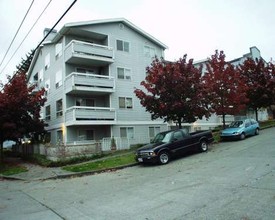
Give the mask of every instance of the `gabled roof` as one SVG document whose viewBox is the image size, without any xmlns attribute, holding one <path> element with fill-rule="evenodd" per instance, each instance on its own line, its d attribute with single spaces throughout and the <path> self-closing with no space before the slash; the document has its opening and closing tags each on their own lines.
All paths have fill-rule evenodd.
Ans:
<svg viewBox="0 0 275 220">
<path fill-rule="evenodd" d="M 75 27 L 92 25 L 103 24 L 117 23 L 121 23 L 129 27 L 138 33 L 147 38 L 158 45 L 164 49 L 168 49 L 168 47 L 164 44 L 152 36 L 135 25 L 126 19 L 124 18 L 115 18 L 111 19 L 107 19 L 95 20 L 78 22 L 68 23 L 64 25 L 54 38 L 53 41 L 55 42 L 57 41 L 64 35 L 70 30 L 68 29 Z"/>
<path fill-rule="evenodd" d="M 78 27 L 80 26 L 95 25 L 100 24 L 117 23 L 121 23 L 127 26 L 132 29 L 146 38 L 147 38 L 158 45 L 164 49 L 168 49 L 168 47 L 160 41 L 155 38 L 132 23 L 131 22 L 124 18 L 115 18 L 111 19 L 107 19 L 95 20 L 78 22 L 74 22 L 65 24 L 57 33 L 55 37 L 50 41 L 45 42 L 36 50 L 32 61 L 28 72 L 28 80 L 30 76 L 29 72 L 30 73 L 31 72 L 33 68 L 39 53 L 39 52 L 43 46 L 43 45 L 48 44 L 54 43 L 60 40 L 60 38 L 70 31 L 70 28 Z"/>
</svg>

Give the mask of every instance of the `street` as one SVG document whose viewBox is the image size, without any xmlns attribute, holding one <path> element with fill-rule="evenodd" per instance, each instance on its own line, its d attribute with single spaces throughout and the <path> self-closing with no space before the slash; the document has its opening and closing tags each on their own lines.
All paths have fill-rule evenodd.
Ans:
<svg viewBox="0 0 275 220">
<path fill-rule="evenodd" d="M 6 180 L 0 181 L 0 220 L 28 220 L 45 219 L 56 220 L 60 219 L 125 220 L 153 220 L 157 219 L 170 220 L 196 219 L 249 220 L 275 220 L 275 127 L 260 131 L 260 135 L 247 138 L 243 141 L 225 142 L 211 146 L 207 153 L 200 153 L 190 154 L 172 161 L 168 165 L 158 166 L 140 165 L 113 172 L 109 172 L 88 176 L 66 179 L 27 182 L 21 181 L 10 181 Z"/>
</svg>

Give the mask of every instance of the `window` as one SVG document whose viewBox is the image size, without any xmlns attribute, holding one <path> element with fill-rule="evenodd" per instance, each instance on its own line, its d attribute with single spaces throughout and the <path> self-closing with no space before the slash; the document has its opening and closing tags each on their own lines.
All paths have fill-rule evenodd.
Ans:
<svg viewBox="0 0 275 220">
<path fill-rule="evenodd" d="M 57 43 L 55 46 L 55 57 L 56 61 L 60 56 L 61 58 L 62 52 L 62 43 Z"/>
<path fill-rule="evenodd" d="M 33 77 L 33 81 L 36 82 L 38 82 L 38 77 L 39 73 L 37 72 Z"/>
<path fill-rule="evenodd" d="M 201 129 L 201 127 L 194 127 L 194 131 L 200 131 Z"/>
<path fill-rule="evenodd" d="M 134 128 L 132 127 L 121 127 L 120 130 L 120 137 L 123 137 L 133 139 L 134 137 Z"/>
<path fill-rule="evenodd" d="M 181 131 L 178 131 L 174 132 L 173 136 L 173 140 L 179 140 L 183 139 L 183 135 Z"/>
<path fill-rule="evenodd" d="M 151 58 L 156 56 L 156 53 L 154 48 L 149 46 L 144 46 L 144 53 L 145 57 L 150 57 Z"/>
<path fill-rule="evenodd" d="M 119 40 L 116 41 L 117 45 L 117 50 L 122 51 L 129 52 L 130 43 L 125 41 Z"/>
<path fill-rule="evenodd" d="M 117 68 L 117 75 L 118 79 L 123 79 L 130 80 L 131 78 L 131 71 L 130 69 L 122 68 Z"/>
<path fill-rule="evenodd" d="M 82 130 L 78 130 L 78 139 L 79 141 L 84 140 L 94 140 L 94 130 L 88 130 L 90 129 L 84 130 L 80 129 Z"/>
<path fill-rule="evenodd" d="M 133 107 L 132 102 L 132 98 L 123 97 L 119 97 L 119 108 L 121 108 L 132 109 Z"/>
<path fill-rule="evenodd" d="M 48 53 L 45 58 L 45 70 L 49 69 L 50 65 L 50 54 Z"/>
<path fill-rule="evenodd" d="M 47 107 L 46 105 L 45 112 L 45 120 L 50 120 L 51 118 L 51 112 L 50 105 L 48 105 Z"/>
<path fill-rule="evenodd" d="M 56 77 L 55 82 L 56 88 L 59 88 L 62 84 L 62 71 L 61 70 L 56 73 Z"/>
<path fill-rule="evenodd" d="M 149 127 L 149 135 L 150 139 L 155 137 L 157 133 L 158 134 L 160 131 L 160 127 Z"/>
<path fill-rule="evenodd" d="M 62 130 L 58 130 L 57 133 L 57 141 L 59 144 L 63 143 L 63 137 Z"/>
<path fill-rule="evenodd" d="M 63 106 L 62 99 L 61 99 L 57 101 L 56 102 L 56 117 L 59 117 L 63 115 Z"/>
<path fill-rule="evenodd" d="M 39 82 L 42 82 L 44 78 L 44 74 L 43 69 L 41 69 L 38 74 L 39 76 Z"/>
<path fill-rule="evenodd" d="M 76 101 L 76 106 L 85 106 L 94 107 L 95 105 L 95 100 L 93 99 L 89 99 L 77 98 Z"/>
<path fill-rule="evenodd" d="M 50 92 L 50 79 L 49 79 L 45 81 L 45 95 L 47 96 Z"/>
<path fill-rule="evenodd" d="M 93 74 L 95 73 L 95 70 L 93 69 L 79 68 L 77 66 L 76 71 L 76 72 L 80 73 Z"/>
</svg>

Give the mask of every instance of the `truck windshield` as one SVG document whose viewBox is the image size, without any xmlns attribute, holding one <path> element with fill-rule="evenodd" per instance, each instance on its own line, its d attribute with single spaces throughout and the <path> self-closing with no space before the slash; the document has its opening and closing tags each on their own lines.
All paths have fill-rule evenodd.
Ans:
<svg viewBox="0 0 275 220">
<path fill-rule="evenodd" d="M 153 143 L 161 143 L 159 142 L 167 143 L 169 142 L 171 138 L 172 132 L 168 132 L 170 133 L 160 133 L 156 135 L 152 142 Z"/>
</svg>

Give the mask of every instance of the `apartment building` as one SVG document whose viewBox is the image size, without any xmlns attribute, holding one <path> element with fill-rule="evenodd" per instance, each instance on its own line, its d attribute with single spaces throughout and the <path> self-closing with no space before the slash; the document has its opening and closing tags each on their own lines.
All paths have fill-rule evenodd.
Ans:
<svg viewBox="0 0 275 220">
<path fill-rule="evenodd" d="M 83 22 L 69 23 L 65 25 L 58 31 L 51 32 L 46 42 L 36 51 L 28 73 L 28 82 L 31 84 L 35 83 L 38 88 L 44 87 L 46 91 L 47 101 L 40 116 L 49 124 L 46 128 L 51 145 L 78 145 L 98 142 L 105 138 L 116 137 L 131 140 L 131 144 L 148 142 L 157 132 L 167 130 L 167 124 L 160 120 L 151 121 L 151 115 L 143 108 L 133 92 L 135 88 L 140 88 L 140 82 L 146 78 L 146 67 L 150 65 L 153 57 L 164 57 L 164 50 L 168 47 L 152 36 L 142 30 L 124 18 L 99 20 Z"/>
</svg>

